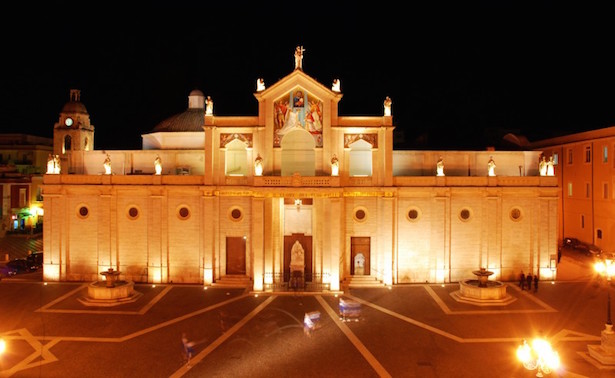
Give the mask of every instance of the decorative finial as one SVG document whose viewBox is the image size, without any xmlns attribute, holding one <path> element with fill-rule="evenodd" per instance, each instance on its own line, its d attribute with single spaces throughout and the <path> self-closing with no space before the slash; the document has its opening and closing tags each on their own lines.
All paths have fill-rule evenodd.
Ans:
<svg viewBox="0 0 615 378">
<path fill-rule="evenodd" d="M 304 50 L 303 46 L 297 46 L 295 50 L 294 56 L 295 58 L 295 70 L 302 70 L 302 66 L 303 54 L 305 52 L 305 48 Z"/>
</svg>

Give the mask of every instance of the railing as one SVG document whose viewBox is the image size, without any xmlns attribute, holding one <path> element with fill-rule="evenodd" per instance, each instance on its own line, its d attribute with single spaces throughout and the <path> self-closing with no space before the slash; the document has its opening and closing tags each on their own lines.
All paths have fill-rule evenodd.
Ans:
<svg viewBox="0 0 615 378">
<path fill-rule="evenodd" d="M 330 283 L 323 283 L 323 276 L 329 277 L 328 275 L 317 273 L 308 274 L 303 277 L 303 282 L 298 282 L 289 277 L 285 277 L 285 274 L 280 272 L 277 273 L 265 272 L 265 281 L 268 282 L 264 286 L 265 291 L 281 292 L 296 291 L 302 291 L 317 292 L 330 290 Z"/>
<path fill-rule="evenodd" d="M 254 186 L 267 187 L 340 187 L 340 178 L 336 176 L 306 176 L 295 175 L 291 176 L 254 176 Z"/>
</svg>

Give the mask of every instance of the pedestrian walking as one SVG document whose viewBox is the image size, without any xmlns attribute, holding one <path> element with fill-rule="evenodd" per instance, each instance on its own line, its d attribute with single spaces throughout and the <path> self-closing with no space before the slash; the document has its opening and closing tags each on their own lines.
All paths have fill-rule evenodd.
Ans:
<svg viewBox="0 0 615 378">
<path fill-rule="evenodd" d="M 526 280 L 525 276 L 522 270 L 520 277 L 519 285 L 522 291 L 524 288 Z"/>
<path fill-rule="evenodd" d="M 537 292 L 538 287 L 539 277 L 537 273 L 535 276 L 534 274 L 534 292 Z"/>
<path fill-rule="evenodd" d="M 532 290 L 531 289 L 533 277 L 532 277 L 531 273 L 528 273 L 526 277 L 527 287 L 528 291 Z"/>
<path fill-rule="evenodd" d="M 184 362 L 189 365 L 194 352 L 194 347 L 195 343 L 191 341 L 189 341 L 185 332 L 184 332 L 181 339 L 183 348 Z"/>
</svg>

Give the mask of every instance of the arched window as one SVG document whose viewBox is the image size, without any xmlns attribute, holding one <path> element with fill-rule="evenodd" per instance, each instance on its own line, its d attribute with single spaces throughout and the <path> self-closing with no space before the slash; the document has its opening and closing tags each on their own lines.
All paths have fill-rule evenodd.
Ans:
<svg viewBox="0 0 615 378">
<path fill-rule="evenodd" d="M 248 171 L 247 156 L 246 143 L 238 139 L 235 139 L 226 145 L 226 152 L 225 156 L 226 168 L 225 173 L 229 176 L 243 176 L 247 175 Z"/>
<path fill-rule="evenodd" d="M 355 142 L 347 146 L 351 149 L 349 156 L 350 158 L 349 167 L 349 172 L 350 176 L 372 176 L 372 145 L 364 140 L 360 139 Z"/>
<path fill-rule="evenodd" d="M 70 135 L 66 135 L 64 139 L 63 153 L 66 153 L 66 151 L 70 151 L 72 148 L 72 139 Z"/>
</svg>

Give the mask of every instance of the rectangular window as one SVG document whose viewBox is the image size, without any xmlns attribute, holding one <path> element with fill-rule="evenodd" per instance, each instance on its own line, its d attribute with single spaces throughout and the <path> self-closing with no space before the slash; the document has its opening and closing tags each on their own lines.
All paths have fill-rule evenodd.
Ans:
<svg viewBox="0 0 615 378">
<path fill-rule="evenodd" d="M 554 165 L 558 165 L 559 161 L 559 158 L 558 153 L 554 153 L 552 154 L 553 158 L 553 163 Z"/>
<path fill-rule="evenodd" d="M 608 189 L 608 183 L 604 183 L 603 186 L 603 199 L 608 199 L 609 190 Z"/>
<path fill-rule="evenodd" d="M 571 197 L 572 197 L 573 190 L 572 183 L 568 183 L 568 196 Z"/>
<path fill-rule="evenodd" d="M 589 146 L 585 148 L 585 161 L 586 163 L 590 163 L 591 161 L 591 147 Z"/>
<path fill-rule="evenodd" d="M 24 188 L 20 188 L 19 191 L 19 207 L 24 208 L 22 207 L 26 207 L 27 201 L 27 196 L 26 198 L 27 192 L 28 191 Z"/>
<path fill-rule="evenodd" d="M 590 198 L 590 184 L 588 183 L 586 183 L 586 198 Z"/>
<path fill-rule="evenodd" d="M 603 149 L 603 163 L 607 163 L 608 161 L 608 146 L 604 146 Z"/>
<path fill-rule="evenodd" d="M 584 215 L 581 215 L 581 228 L 584 228 L 585 225 L 584 220 Z"/>
<path fill-rule="evenodd" d="M 568 164 L 572 164 L 573 162 L 573 153 L 572 149 L 568 149 L 567 151 L 568 159 Z"/>
<path fill-rule="evenodd" d="M 602 239 L 602 231 L 601 229 L 597 229 L 597 239 Z"/>
</svg>

